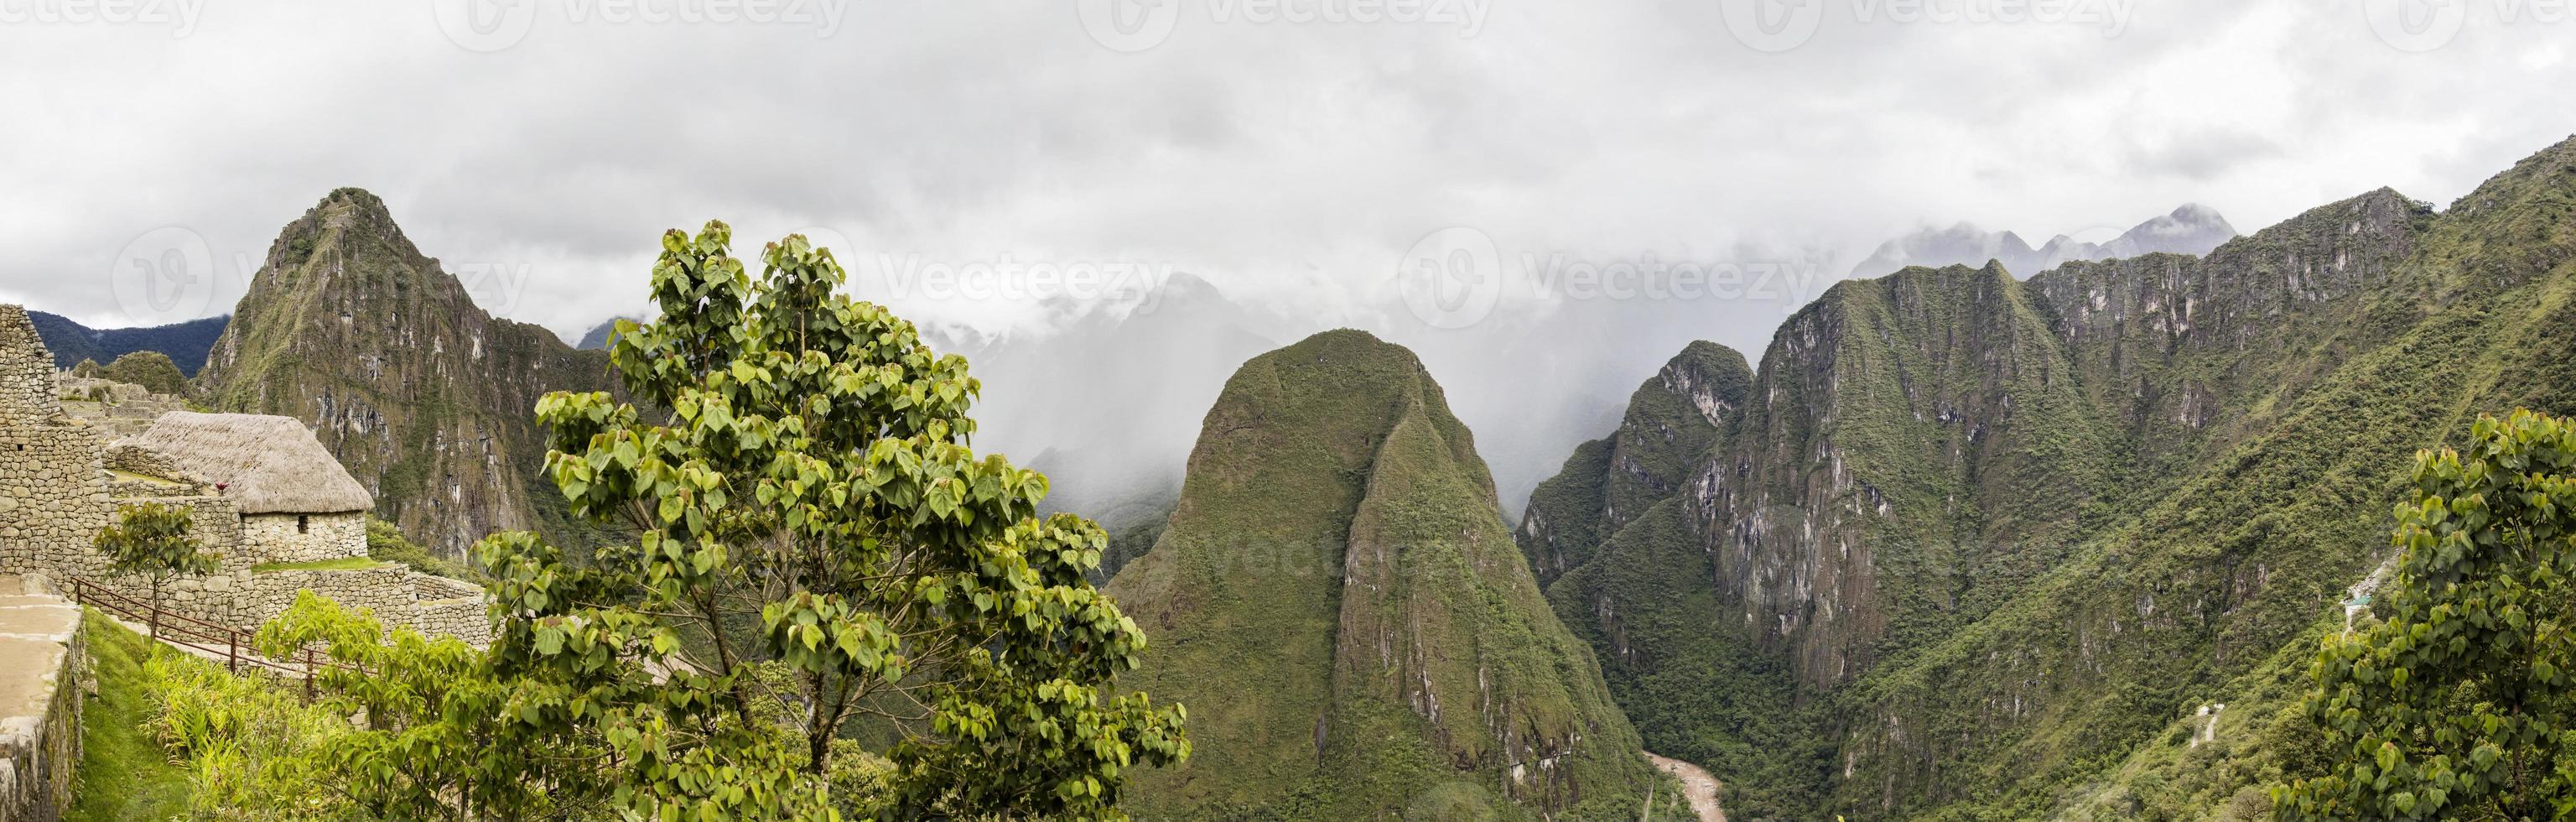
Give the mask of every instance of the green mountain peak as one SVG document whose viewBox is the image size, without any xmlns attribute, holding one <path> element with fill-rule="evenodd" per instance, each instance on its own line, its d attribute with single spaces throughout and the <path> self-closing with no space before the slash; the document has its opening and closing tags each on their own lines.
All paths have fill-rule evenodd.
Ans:
<svg viewBox="0 0 2576 822">
<path fill-rule="evenodd" d="M 1194 757 L 1182 768 L 1144 775 L 1132 795 L 1141 817 L 1271 814 L 1291 818 L 1341 819 L 1445 809 L 1475 817 L 1533 818 L 1595 800 L 1633 805 L 1653 778 L 1626 719 L 1611 704 L 1592 659 L 1551 613 L 1500 518 L 1489 474 L 1437 385 L 1410 351 L 1355 330 L 1328 331 L 1246 362 L 1210 410 L 1169 528 L 1151 551 L 1122 570 L 1109 589 L 1156 641 L 1144 668 L 1127 678 L 1131 686 L 1190 705 Z"/>
</svg>

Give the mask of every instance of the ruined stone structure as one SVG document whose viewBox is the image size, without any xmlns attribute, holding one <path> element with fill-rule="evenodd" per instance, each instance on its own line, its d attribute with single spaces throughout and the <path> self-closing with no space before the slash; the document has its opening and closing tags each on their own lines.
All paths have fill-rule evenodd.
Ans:
<svg viewBox="0 0 2576 822">
<path fill-rule="evenodd" d="M 299 423 L 289 418 L 171 412 L 140 433 L 110 447 L 93 424 L 64 412 L 52 360 L 22 308 L 0 304 L 0 574 L 42 575 L 63 586 L 79 578 L 141 599 L 142 585 L 112 576 L 91 542 L 122 505 L 156 503 L 190 509 L 193 536 L 222 559 L 217 573 L 166 584 L 164 606 L 175 613 L 235 627 L 254 628 L 290 606 L 299 590 L 313 590 L 349 606 L 370 608 L 389 625 L 406 625 L 487 643 L 483 591 L 467 583 L 416 573 L 390 563 L 361 568 L 297 568 L 295 564 L 366 557 L 365 516 L 373 501 Z"/>
<path fill-rule="evenodd" d="M 81 757 L 81 681 L 87 673 L 87 656 L 81 629 L 82 611 L 70 603 L 12 577 L 0 576 L 0 822 L 52 822 L 67 810 L 73 797 L 72 782 Z"/>
</svg>

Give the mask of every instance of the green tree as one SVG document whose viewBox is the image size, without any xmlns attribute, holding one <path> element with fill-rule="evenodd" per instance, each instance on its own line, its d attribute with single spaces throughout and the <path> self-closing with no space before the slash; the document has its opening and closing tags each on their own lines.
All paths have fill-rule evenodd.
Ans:
<svg viewBox="0 0 2576 822">
<path fill-rule="evenodd" d="M 146 350 L 129 353 L 117 358 L 98 372 L 98 376 L 113 381 L 138 385 L 158 394 L 180 394 L 185 390 L 186 376 L 168 356 L 159 352 Z"/>
<path fill-rule="evenodd" d="M 147 576 L 153 608 L 149 627 L 156 638 L 161 612 L 164 581 L 176 577 L 206 575 L 218 571 L 220 556 L 204 550 L 202 543 L 191 535 L 192 517 L 190 508 L 157 503 L 120 504 L 116 521 L 105 527 L 94 538 L 94 547 L 109 560 L 109 572 L 121 576 Z"/>
<path fill-rule="evenodd" d="M 634 537 L 577 563 L 533 533 L 495 534 L 475 549 L 495 601 L 493 646 L 473 662 L 437 657 L 434 643 L 381 643 L 369 620 L 302 603 L 264 639 L 282 649 L 317 641 L 361 671 L 421 670 L 442 680 L 439 694 L 393 694 L 359 673 L 334 674 L 334 692 L 369 707 L 384 699 L 392 725 L 336 749 L 336 767 L 369 775 L 352 789 L 378 814 L 515 819 L 592 803 L 640 819 L 1032 818 L 1112 820 L 1126 771 L 1186 758 L 1182 710 L 1113 687 L 1147 645 L 1141 630 L 1085 579 L 1107 542 L 1098 526 L 1073 516 L 1035 517 L 1045 478 L 966 446 L 977 385 L 960 357 L 934 355 L 907 321 L 835 293 L 845 277 L 830 255 L 793 236 L 768 246 L 758 281 L 728 254 L 729 228 L 712 222 L 698 236 L 669 232 L 651 282 L 662 319 L 643 326 L 622 322 L 611 355 L 634 405 L 601 393 L 547 395 L 536 410 L 553 438 L 547 469 L 575 513 Z M 537 756 L 562 758 L 535 791 L 472 781 L 508 777 Z M 882 760 L 861 755 L 843 730 L 861 720 L 895 738 Z"/>
<path fill-rule="evenodd" d="M 2568 582 L 2576 557 L 2576 425 L 2520 410 L 2504 421 L 2485 416 L 2475 423 L 2466 453 L 2447 449 L 2417 455 L 2414 500 L 2396 506 L 2395 544 L 2403 550 L 2389 597 L 2391 618 L 2353 636 L 2329 636 L 2318 658 L 2304 712 L 2322 728 L 2335 761 L 2323 775 L 2297 781 L 2274 792 L 2275 813 L 2284 820 L 2563 819 L 2576 815 L 2576 697 L 2570 693 L 2569 667 L 2576 662 L 2569 620 L 2576 615 L 2576 589 Z"/>
<path fill-rule="evenodd" d="M 83 378 L 97 378 L 102 368 L 94 359 L 85 358 L 71 369 L 73 376 Z"/>
</svg>

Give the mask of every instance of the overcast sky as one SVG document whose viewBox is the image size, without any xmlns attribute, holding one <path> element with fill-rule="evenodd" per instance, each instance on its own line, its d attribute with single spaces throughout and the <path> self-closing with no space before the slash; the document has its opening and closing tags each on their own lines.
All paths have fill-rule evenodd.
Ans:
<svg viewBox="0 0 2576 822">
<path fill-rule="evenodd" d="M 1293 0 L 778 0 L 499 0 L 296 3 L 229 0 L 0 0 L 0 297 L 109 327 L 226 313 L 277 230 L 338 185 L 376 191 L 425 252 L 466 273 L 486 309 L 570 333 L 640 304 L 658 232 L 725 217 L 748 239 L 812 230 L 856 268 L 1044 262 L 1196 272 L 1232 295 L 1323 324 L 1363 323 L 1395 302 L 1395 265 L 1427 234 L 1462 225 L 1491 238 L 1505 259 L 1831 259 L 1838 272 L 1894 234 L 1965 220 L 2039 240 L 2061 232 L 2097 239 L 2188 201 L 2210 204 L 2249 233 L 2306 208 L 2383 185 L 2444 205 L 2490 174 L 2576 130 L 2576 19 L 2541 0 L 2241 2 L 2237 0 L 1935 0 L 1929 8 L 1870 0 L 1612 2 Z M 995 328 L 1029 317 L 1029 299 L 933 300 L 918 277 L 893 301 Z M 116 277 L 174 260 L 210 274 L 184 300 L 120 298 Z M 1776 318 L 1706 334 L 1758 353 Z"/>
</svg>

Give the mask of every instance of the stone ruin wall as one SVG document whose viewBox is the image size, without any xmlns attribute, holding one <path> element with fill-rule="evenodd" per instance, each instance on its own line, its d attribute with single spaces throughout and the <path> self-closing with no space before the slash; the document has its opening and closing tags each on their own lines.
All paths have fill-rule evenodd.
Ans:
<svg viewBox="0 0 2576 822">
<path fill-rule="evenodd" d="M 119 480 L 109 473 L 105 444 L 94 425 L 65 415 L 56 395 L 58 375 L 22 307 L 0 304 L 0 573 L 46 578 L 67 594 L 74 578 L 147 603 L 150 589 L 145 580 L 113 578 L 91 542 L 121 504 L 157 502 L 191 509 L 193 537 L 222 557 L 215 575 L 166 581 L 164 606 L 175 614 L 234 627 L 255 628 L 291 605 L 298 590 L 311 589 L 350 606 L 371 608 L 390 626 L 405 625 L 482 644 L 490 639 L 480 587 L 410 571 L 396 564 L 367 569 L 256 572 L 252 566 L 273 560 L 246 548 L 247 530 L 233 500 L 189 485 Z M 330 556 L 289 558 L 289 562 L 348 557 L 346 546 L 356 545 L 356 556 L 365 556 L 364 513 L 312 516 L 305 542 L 328 537 L 339 545 Z M 144 474 L 175 473 L 174 468 L 121 448 L 116 463 Z M 282 528 L 294 533 L 294 516 L 284 516 Z"/>
<path fill-rule="evenodd" d="M 279 563 L 299 563 L 367 556 L 366 519 L 362 511 L 334 514 L 251 514 L 242 517 L 241 526 L 246 553 L 256 562 Z"/>
<path fill-rule="evenodd" d="M 73 796 L 73 782 L 81 757 L 84 681 L 90 677 L 80 609 L 37 585 L 31 586 L 16 578 L 0 576 L 0 654 L 9 664 L 0 666 L 0 820 L 50 822 L 69 809 Z"/>
</svg>

